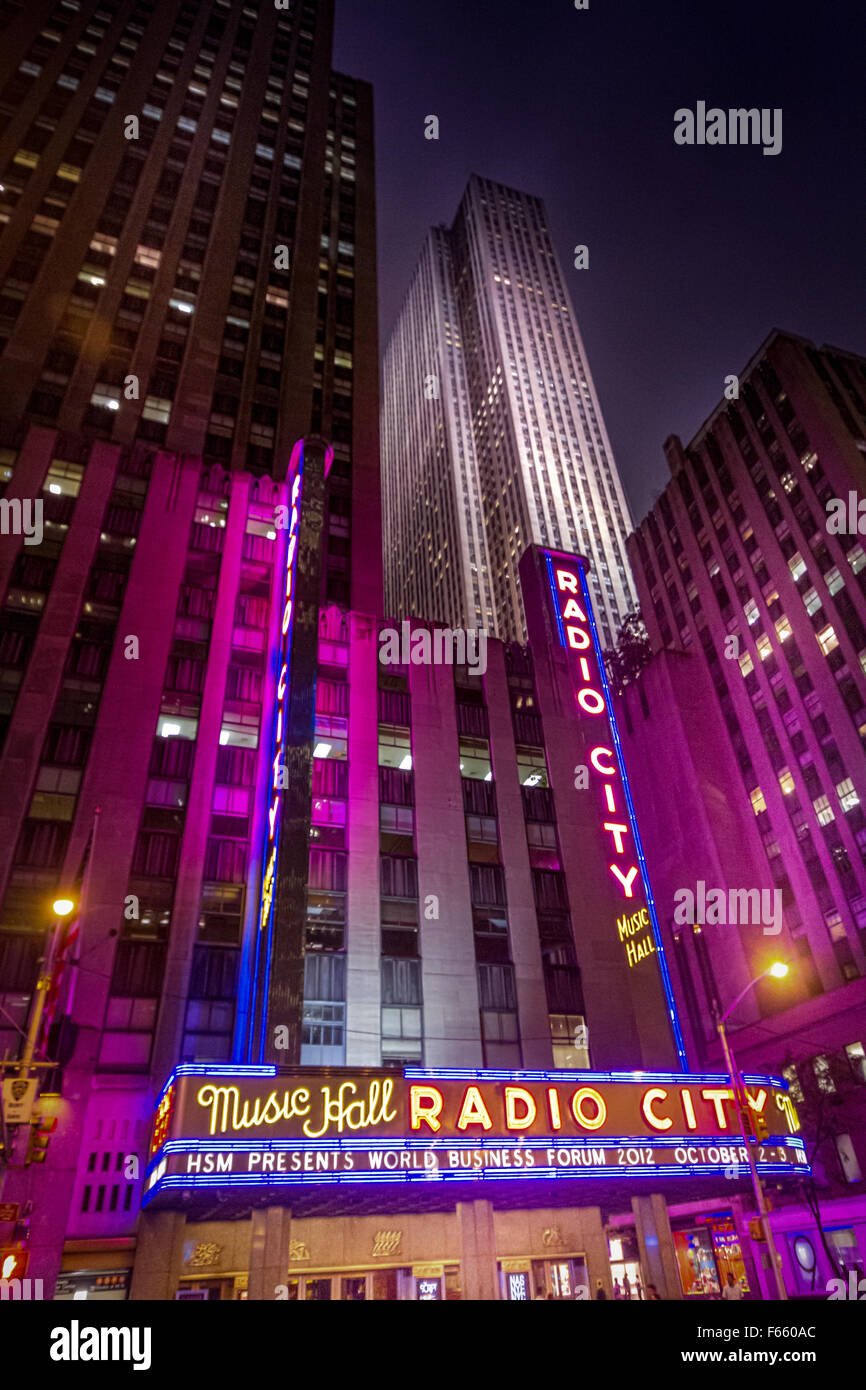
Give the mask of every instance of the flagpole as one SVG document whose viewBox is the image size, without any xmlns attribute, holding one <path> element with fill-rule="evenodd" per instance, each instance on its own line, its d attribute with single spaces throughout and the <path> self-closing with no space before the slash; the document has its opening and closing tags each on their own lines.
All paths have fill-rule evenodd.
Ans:
<svg viewBox="0 0 866 1390">
<path fill-rule="evenodd" d="M 77 919 L 79 925 L 76 938 L 74 958 L 70 964 L 69 988 L 67 998 L 67 1012 L 71 1014 L 78 971 L 78 963 L 80 956 L 81 923 L 88 899 L 94 860 L 94 854 L 102 807 L 96 806 L 90 837 L 90 851 L 82 882 L 79 913 Z"/>
<path fill-rule="evenodd" d="M 80 937 L 80 926 L 85 909 L 92 871 L 94 849 L 101 808 L 97 807 L 85 847 L 80 873 L 81 881 L 75 916 L 67 923 L 62 939 L 57 931 L 53 941 L 50 960 L 46 965 L 45 998 L 39 1030 L 43 1035 L 43 1045 L 47 1046 L 47 1038 L 59 1001 L 62 977 L 67 964 L 67 954 Z M 68 998 L 70 1006 L 74 977 L 70 969 L 70 986 Z M 63 924 L 58 922 L 58 928 Z"/>
</svg>

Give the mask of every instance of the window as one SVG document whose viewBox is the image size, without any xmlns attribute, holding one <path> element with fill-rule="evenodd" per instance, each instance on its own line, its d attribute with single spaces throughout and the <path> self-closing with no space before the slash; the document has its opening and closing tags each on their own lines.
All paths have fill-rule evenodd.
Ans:
<svg viewBox="0 0 866 1390">
<path fill-rule="evenodd" d="M 384 724 L 380 724 L 378 740 L 378 762 L 380 767 L 393 767 L 406 772 L 412 770 L 411 737 L 409 727 Z"/>
<path fill-rule="evenodd" d="M 518 745 L 516 749 L 519 780 L 522 786 L 533 787 L 545 787 L 549 786 L 545 755 L 543 748 L 524 745 Z"/>
<path fill-rule="evenodd" d="M 804 1093 L 795 1066 L 791 1065 L 782 1069 L 782 1075 L 788 1082 L 790 1096 L 795 1103 L 802 1103 L 804 1100 Z"/>
<path fill-rule="evenodd" d="M 833 821 L 835 817 L 827 796 L 823 795 L 813 800 L 813 807 L 818 820 L 819 824 L 826 825 Z"/>
<path fill-rule="evenodd" d="M 461 736 L 458 742 L 460 769 L 462 777 L 476 780 L 487 781 L 492 781 L 492 765 L 490 755 L 489 741 L 485 738 Z"/>
<path fill-rule="evenodd" d="M 495 817 L 486 817 L 474 815 L 466 815 L 467 838 L 471 841 L 489 844 L 498 844 L 497 822 Z"/>
<path fill-rule="evenodd" d="M 786 766 L 778 773 L 780 786 L 783 794 L 790 795 L 795 792 L 795 785 L 794 780 L 789 768 Z"/>
<path fill-rule="evenodd" d="M 815 635 L 824 655 L 827 656 L 839 643 L 832 625 L 828 625 Z"/>
<path fill-rule="evenodd" d="M 826 1094 L 834 1094 L 837 1089 L 833 1078 L 830 1060 L 827 1056 L 820 1055 L 812 1058 L 812 1067 L 818 1089 Z"/>
<path fill-rule="evenodd" d="M 417 876 L 417 861 L 413 858 L 394 856 L 382 856 L 380 862 L 380 877 L 381 897 L 386 898 L 418 898 Z"/>
<path fill-rule="evenodd" d="M 482 1010 L 481 1021 L 484 1066 L 488 1068 L 520 1068 L 522 1061 L 519 1040 L 517 1013 Z"/>
<path fill-rule="evenodd" d="M 766 802 L 762 791 L 760 787 L 756 787 L 749 793 L 752 806 L 756 815 L 767 810 Z"/>
<path fill-rule="evenodd" d="M 845 1051 L 853 1073 L 857 1081 L 862 1084 L 866 1084 L 866 1051 L 862 1042 L 857 1042 L 846 1046 Z"/>
<path fill-rule="evenodd" d="M 414 808 L 392 805 L 380 805 L 380 828 L 382 832 L 406 836 L 412 836 L 414 832 Z"/>
<path fill-rule="evenodd" d="M 564 1069 L 581 1068 L 588 1069 L 590 1065 L 588 1046 L 588 1032 L 583 1015 L 561 1014 L 550 1014 L 551 1039 L 554 1067 Z"/>
<path fill-rule="evenodd" d="M 842 811 L 846 813 L 861 803 L 859 797 L 855 789 L 852 778 L 847 778 L 835 785 Z"/>
<path fill-rule="evenodd" d="M 821 600 L 814 586 L 802 594 L 802 598 L 808 614 L 811 616 L 821 608 Z"/>
</svg>

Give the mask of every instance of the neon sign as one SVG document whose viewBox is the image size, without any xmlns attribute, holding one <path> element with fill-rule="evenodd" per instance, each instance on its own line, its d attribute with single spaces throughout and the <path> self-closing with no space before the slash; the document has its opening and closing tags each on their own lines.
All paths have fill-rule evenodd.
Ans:
<svg viewBox="0 0 866 1390">
<path fill-rule="evenodd" d="M 591 783 L 598 796 L 599 829 L 609 850 L 608 872 L 614 892 L 624 908 L 614 923 L 630 969 L 657 962 L 676 1048 L 683 1069 L 688 1062 L 633 803 L 584 566 L 579 557 L 542 550 L 548 574 L 555 618 L 561 643 L 573 656 L 576 713 L 589 724 Z M 639 901 L 641 889 L 646 903 Z"/>
<path fill-rule="evenodd" d="M 238 1013 L 239 1045 L 241 1055 L 250 1055 L 255 1029 L 248 1011 L 258 983 L 259 1024 L 258 1029 L 258 1058 L 263 1056 L 274 914 L 274 897 L 280 836 L 280 817 L 283 791 L 287 784 L 287 770 L 284 763 L 288 714 L 293 618 L 295 604 L 304 458 L 303 443 L 299 442 L 293 453 L 289 471 L 293 476 L 288 506 L 278 506 L 278 528 L 288 532 L 285 546 L 284 577 L 279 588 L 274 652 L 276 684 L 267 790 L 267 805 L 257 917 L 253 938 L 245 948 Z M 249 1027 L 249 1040 L 244 1034 Z"/>
<path fill-rule="evenodd" d="M 411 1067 L 401 1075 L 383 1070 L 240 1068 L 179 1065 L 157 1104 L 153 1155 L 146 1183 L 146 1203 L 179 1188 L 273 1186 L 302 1183 L 488 1180 L 592 1176 L 610 1170 L 620 1175 L 669 1177 L 730 1170 L 744 1176 L 749 1172 L 746 1140 L 738 1133 L 730 1079 L 725 1075 L 663 1073 L 430 1071 Z M 766 1117 L 770 1137 L 754 1151 L 762 1172 L 801 1175 L 809 1169 L 785 1082 L 772 1077 L 746 1076 L 749 1106 Z M 165 1098 L 171 1093 L 176 1100 L 167 1117 Z"/>
</svg>

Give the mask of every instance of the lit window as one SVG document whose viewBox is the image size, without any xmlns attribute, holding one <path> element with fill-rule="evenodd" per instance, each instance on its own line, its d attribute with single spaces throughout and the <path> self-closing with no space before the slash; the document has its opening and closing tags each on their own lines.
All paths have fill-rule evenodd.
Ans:
<svg viewBox="0 0 866 1390">
<path fill-rule="evenodd" d="M 314 746 L 313 756 L 318 759 L 345 760 L 347 756 L 347 740 L 328 735 L 328 738 L 318 738 Z"/>
<path fill-rule="evenodd" d="M 866 553 L 860 543 L 847 554 L 848 561 L 854 573 L 858 573 L 866 563 Z"/>
<path fill-rule="evenodd" d="M 795 1066 L 791 1065 L 782 1069 L 782 1075 L 788 1083 L 790 1097 L 796 1103 L 801 1103 L 804 1099 L 804 1095 L 801 1084 L 799 1080 Z"/>
<path fill-rule="evenodd" d="M 754 812 L 757 815 L 767 810 L 766 802 L 762 791 L 760 787 L 757 787 L 750 792 L 750 799 Z"/>
<path fill-rule="evenodd" d="M 834 566 L 824 577 L 825 582 L 831 595 L 834 595 L 838 590 L 844 586 L 844 581 L 838 568 Z"/>
<path fill-rule="evenodd" d="M 91 404 L 115 411 L 120 410 L 120 388 L 106 383 L 96 383 L 91 399 Z"/>
<path fill-rule="evenodd" d="M 792 794 L 795 790 L 795 785 L 793 777 L 788 767 L 784 767 L 779 774 L 779 781 L 782 792 L 786 795 Z"/>
<path fill-rule="evenodd" d="M 766 661 L 772 654 L 772 649 L 770 641 L 766 634 L 758 638 L 756 645 L 759 655 L 762 661 Z"/>
<path fill-rule="evenodd" d="M 821 600 L 814 586 L 802 594 L 804 604 L 809 615 L 811 616 L 821 608 Z"/>
<path fill-rule="evenodd" d="M 754 665 L 751 656 L 748 652 L 744 652 L 739 658 L 739 664 L 743 677 L 747 676 L 754 670 Z"/>
<path fill-rule="evenodd" d="M 795 582 L 806 573 L 807 565 L 798 551 L 788 562 L 789 569 Z"/>
<path fill-rule="evenodd" d="M 845 1051 L 852 1069 L 857 1080 L 861 1083 L 866 1083 L 866 1051 L 862 1042 L 857 1042 L 846 1046 Z"/>
<path fill-rule="evenodd" d="M 168 399 L 158 398 L 148 395 L 142 410 L 142 417 L 146 419 L 167 425 L 170 420 L 172 401 Z"/>
<path fill-rule="evenodd" d="M 836 784 L 836 790 L 843 812 L 848 812 L 861 803 L 851 778 L 848 778 Z"/>
<path fill-rule="evenodd" d="M 149 268 L 158 269 L 161 261 L 161 251 L 144 245 L 139 245 L 136 250 L 134 259 L 136 263 Z"/>
<path fill-rule="evenodd" d="M 836 1087 L 833 1077 L 829 1058 L 825 1056 L 817 1056 L 812 1059 L 812 1067 L 819 1090 L 825 1093 L 832 1094 L 836 1092 Z"/>
<path fill-rule="evenodd" d="M 195 739 L 197 734 L 197 720 L 193 719 L 173 716 L 160 716 L 157 728 L 157 737 L 172 738 Z"/>
<path fill-rule="evenodd" d="M 521 785 L 531 787 L 541 786 L 546 788 L 549 784 L 545 754 L 543 748 L 526 746 L 517 746 L 518 779 Z"/>
<path fill-rule="evenodd" d="M 830 804 L 829 799 L 825 794 L 813 799 L 813 807 L 818 820 L 821 825 L 826 825 L 833 821 L 835 817 Z"/>
<path fill-rule="evenodd" d="M 818 643 L 824 655 L 828 655 L 839 643 L 832 625 L 828 625 L 816 634 Z"/>
<path fill-rule="evenodd" d="M 789 620 L 784 616 L 777 620 L 775 624 L 776 631 L 779 641 L 783 642 L 793 635 L 791 626 Z"/>
</svg>

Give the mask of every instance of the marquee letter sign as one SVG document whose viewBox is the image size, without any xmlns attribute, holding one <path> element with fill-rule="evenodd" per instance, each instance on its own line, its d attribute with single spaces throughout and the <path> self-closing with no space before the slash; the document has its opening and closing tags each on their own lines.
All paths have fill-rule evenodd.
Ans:
<svg viewBox="0 0 866 1390">
<path fill-rule="evenodd" d="M 747 1141 L 739 1131 L 729 1076 L 716 1074 L 567 1071 L 502 1073 L 467 1070 L 312 1068 L 179 1066 L 170 1077 L 157 1103 L 144 1203 L 168 1206 L 195 1190 L 267 1188 L 272 1201 L 281 1187 L 388 1182 L 577 1178 L 597 1176 L 670 1178 L 714 1174 L 749 1176 Z M 809 1170 L 798 1119 L 783 1079 L 748 1074 L 744 1078 L 749 1108 L 765 1119 L 768 1137 L 753 1150 L 760 1171 L 768 1175 L 803 1177 Z"/>
<path fill-rule="evenodd" d="M 613 926 L 630 969 L 658 970 L 681 1066 L 687 1065 L 685 1048 L 631 794 L 584 565 L 580 557 L 541 550 L 547 570 L 559 639 L 569 653 L 574 676 L 575 714 L 586 726 L 589 743 L 590 784 L 596 799 L 598 830 L 606 846 L 611 889 L 618 906 Z"/>
</svg>

